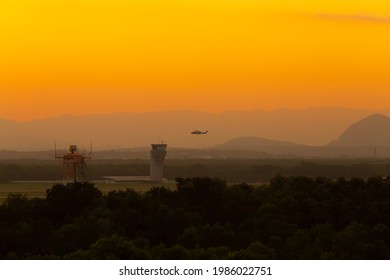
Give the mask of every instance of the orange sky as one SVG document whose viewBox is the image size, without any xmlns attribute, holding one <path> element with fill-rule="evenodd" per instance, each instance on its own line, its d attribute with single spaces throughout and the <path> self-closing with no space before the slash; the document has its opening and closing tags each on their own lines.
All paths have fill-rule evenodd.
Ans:
<svg viewBox="0 0 390 280">
<path fill-rule="evenodd" d="M 122 111 L 159 111 L 188 109 L 215 112 L 230 110 L 272 109 L 283 107 L 299 108 L 325 106 L 338 106 L 377 109 L 390 107 L 390 2 L 383 0 L 293 0 L 108 0 L 2 0 L 0 4 L 0 118 L 26 120 L 65 114 L 108 113 Z"/>
</svg>

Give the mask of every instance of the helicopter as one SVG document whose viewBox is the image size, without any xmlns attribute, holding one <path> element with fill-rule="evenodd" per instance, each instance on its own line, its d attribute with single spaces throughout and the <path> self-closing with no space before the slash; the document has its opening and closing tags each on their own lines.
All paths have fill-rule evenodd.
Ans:
<svg viewBox="0 0 390 280">
<path fill-rule="evenodd" d="M 203 132 L 199 130 L 194 130 L 196 131 L 192 131 L 191 134 L 198 135 L 206 134 L 209 132 L 207 130 Z"/>
</svg>

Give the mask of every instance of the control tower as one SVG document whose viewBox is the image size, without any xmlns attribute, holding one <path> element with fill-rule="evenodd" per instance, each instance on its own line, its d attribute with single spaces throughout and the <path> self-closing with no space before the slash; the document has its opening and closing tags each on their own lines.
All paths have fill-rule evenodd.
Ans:
<svg viewBox="0 0 390 280">
<path fill-rule="evenodd" d="M 163 165 L 167 152 L 166 150 L 167 144 L 151 144 L 152 149 L 150 151 L 150 180 L 153 181 L 158 182 L 162 182 L 163 180 Z"/>
</svg>

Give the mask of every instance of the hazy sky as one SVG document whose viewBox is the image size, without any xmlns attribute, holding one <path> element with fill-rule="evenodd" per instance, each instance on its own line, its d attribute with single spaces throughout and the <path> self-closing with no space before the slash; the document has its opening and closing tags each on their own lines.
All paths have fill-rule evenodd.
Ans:
<svg viewBox="0 0 390 280">
<path fill-rule="evenodd" d="M 229 110 L 271 109 L 283 107 L 299 108 L 325 106 L 363 107 L 373 109 L 390 107 L 390 2 L 385 0 L 56 0 L 0 0 L 0 118 L 25 120 L 64 114 L 107 113 L 121 111 L 158 111 L 187 109 L 214 112 Z"/>
</svg>

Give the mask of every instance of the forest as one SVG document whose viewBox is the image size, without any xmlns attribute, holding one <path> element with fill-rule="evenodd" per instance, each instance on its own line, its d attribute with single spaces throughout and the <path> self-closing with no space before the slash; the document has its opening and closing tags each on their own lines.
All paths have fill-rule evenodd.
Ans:
<svg viewBox="0 0 390 280">
<path fill-rule="evenodd" d="M 316 159 L 234 159 L 228 158 L 226 159 L 167 159 L 164 165 L 164 177 L 171 180 L 178 177 L 217 177 L 230 183 L 239 183 L 243 182 L 260 183 L 268 182 L 279 173 L 285 176 L 327 177 L 334 179 L 341 177 L 349 178 L 358 177 L 365 179 L 379 175 L 386 176 L 390 173 L 390 166 L 387 159 Z M 22 160 L 0 160 L 0 183 L 28 180 L 37 181 L 41 180 L 60 181 L 63 177 L 62 162 L 54 160 L 44 160 L 24 159 Z M 112 159 L 108 160 L 93 160 L 87 164 L 87 180 L 102 180 L 104 176 L 134 176 L 149 175 L 150 165 L 149 160 L 139 159 L 129 159 L 125 160 Z"/>
<path fill-rule="evenodd" d="M 323 177 L 287 176 L 275 175 L 267 185 L 255 186 L 246 183 L 230 184 L 218 178 L 202 177 L 176 178 L 176 190 L 157 186 L 146 192 L 137 192 L 131 189 L 123 191 L 112 191 L 104 195 L 90 182 L 70 183 L 66 185 L 56 184 L 46 191 L 45 198 L 29 198 L 20 194 L 10 194 L 0 206 L 0 259 L 288 259 L 390 259 L 390 177 L 371 177 L 365 180 L 355 177 L 348 179 L 341 177 L 334 179 Z"/>
</svg>

